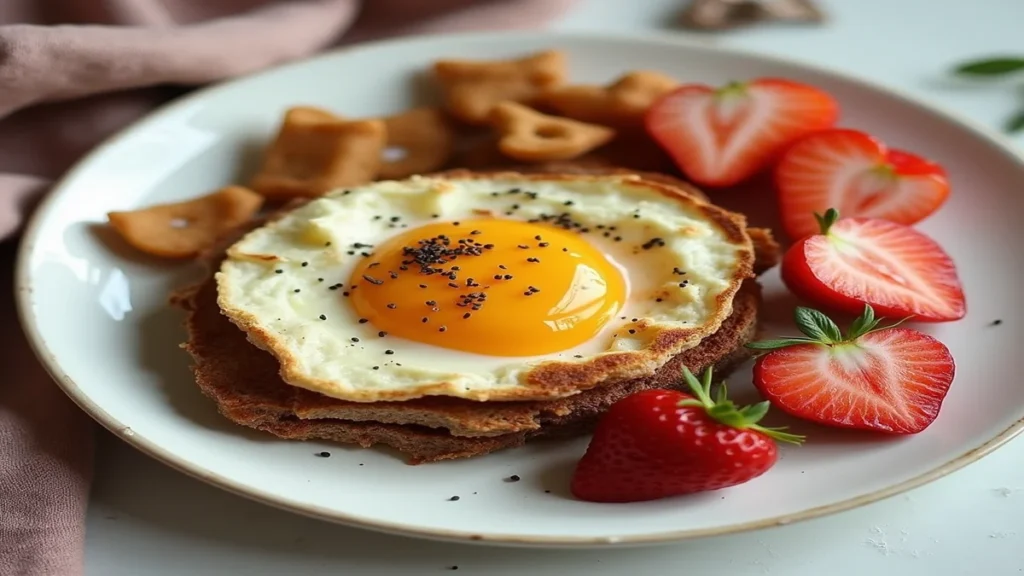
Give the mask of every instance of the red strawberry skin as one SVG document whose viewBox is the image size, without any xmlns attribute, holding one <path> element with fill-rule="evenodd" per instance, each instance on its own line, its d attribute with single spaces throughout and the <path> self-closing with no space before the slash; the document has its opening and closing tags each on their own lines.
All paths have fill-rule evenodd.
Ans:
<svg viewBox="0 0 1024 576">
<path fill-rule="evenodd" d="M 702 407 L 679 407 L 679 403 L 692 396 L 670 390 L 648 390 L 626 397 L 612 406 L 599 423 L 586 453 L 577 465 L 571 483 L 572 494 L 578 499 L 596 502 L 638 502 L 724 488 L 744 483 L 767 472 L 777 461 L 777 447 L 772 439 L 758 431 L 728 427 L 713 420 Z"/>
<path fill-rule="evenodd" d="M 645 119 L 647 131 L 672 158 L 681 170 L 695 183 L 715 187 L 731 186 L 747 179 L 765 168 L 778 157 L 784 147 L 809 133 L 831 127 L 836 122 L 839 112 L 838 104 L 830 95 L 814 87 L 784 79 L 763 78 L 744 83 L 736 83 L 720 88 L 696 84 L 682 86 L 660 98 L 649 110 Z"/>
<path fill-rule="evenodd" d="M 907 152 L 887 148 L 883 142 L 863 132 L 846 129 L 830 129 L 806 136 L 789 147 L 781 157 L 775 168 L 774 174 L 783 226 L 790 238 L 795 240 L 817 233 L 819 227 L 813 215 L 834 208 L 847 217 L 865 217 L 885 219 L 910 226 L 933 214 L 947 200 L 950 189 L 945 170 L 939 165 Z"/>
<path fill-rule="evenodd" d="M 927 428 L 937 417 L 955 375 L 955 363 L 947 347 L 929 335 L 908 328 L 896 327 L 868 333 L 851 343 L 842 343 L 829 346 L 821 344 L 801 344 L 778 349 L 759 357 L 753 371 L 755 386 L 774 407 L 799 418 L 834 427 L 868 430 L 893 434 L 915 434 Z"/>
<path fill-rule="evenodd" d="M 790 291 L 799 297 L 827 311 L 859 314 L 868 303 L 881 316 L 892 318 L 911 318 L 923 322 L 944 322 L 957 320 L 966 316 L 966 304 L 963 290 L 953 261 L 935 241 L 910 227 L 880 219 L 842 218 L 830 227 L 827 235 L 820 234 L 807 237 L 793 245 L 784 255 L 781 270 L 781 278 Z"/>
</svg>

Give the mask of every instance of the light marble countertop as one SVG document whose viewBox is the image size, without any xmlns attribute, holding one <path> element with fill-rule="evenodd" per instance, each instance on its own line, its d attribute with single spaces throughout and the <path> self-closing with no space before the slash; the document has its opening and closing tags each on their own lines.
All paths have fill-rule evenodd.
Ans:
<svg viewBox="0 0 1024 576">
<path fill-rule="evenodd" d="M 345 574 L 437 574 L 459 565 L 459 574 L 516 575 L 525 574 L 598 575 L 646 574 L 831 576 L 1006 575 L 1024 573 L 1024 440 L 1017 439 L 974 465 L 912 492 L 842 514 L 764 531 L 651 548 L 607 551 L 541 551 L 446 544 L 386 536 L 299 517 L 233 496 L 176 472 L 142 455 L 107 433 L 100 434 L 97 478 L 88 520 L 86 571 L 91 576 Z M 711 36 L 707 40 L 827 65 L 903 89 L 994 128 L 1024 103 L 1024 87 L 967 85 L 949 80 L 945 73 L 952 63 L 979 55 L 1024 53 L 1024 0 L 818 0 L 831 16 L 829 24 L 817 27 L 767 26 Z M 684 0 L 581 0 L 580 6 L 556 25 L 555 29 L 628 32 L 669 31 Z"/>
</svg>

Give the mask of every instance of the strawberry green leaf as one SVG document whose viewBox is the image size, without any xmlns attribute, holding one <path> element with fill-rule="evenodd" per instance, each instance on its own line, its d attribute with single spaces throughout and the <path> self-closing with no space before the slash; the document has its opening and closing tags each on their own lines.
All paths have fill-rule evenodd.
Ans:
<svg viewBox="0 0 1024 576">
<path fill-rule="evenodd" d="M 685 399 L 678 403 L 679 407 L 703 408 L 709 416 L 723 425 L 742 430 L 747 429 L 757 431 L 774 440 L 798 444 L 802 442 L 805 437 L 784 432 L 782 428 L 766 428 L 756 424 L 767 414 L 771 404 L 766 401 L 739 409 L 727 396 L 725 384 L 721 384 L 717 391 L 715 400 L 711 399 L 710 391 L 712 383 L 712 368 L 708 367 L 699 381 L 685 365 L 682 370 L 684 379 L 696 398 Z"/>
<path fill-rule="evenodd" d="M 814 216 L 819 226 L 821 235 L 827 235 L 830 229 L 839 219 L 839 212 L 833 208 L 829 208 L 823 215 L 814 212 Z"/>
<path fill-rule="evenodd" d="M 805 307 L 797 307 L 795 311 L 795 322 L 799 330 L 809 338 L 825 343 L 832 343 L 842 341 L 842 334 L 838 326 L 826 315 L 816 310 Z"/>
<path fill-rule="evenodd" d="M 743 414 L 745 420 L 752 424 L 755 424 L 761 420 L 767 413 L 771 402 L 765 401 L 759 403 L 748 406 L 740 410 L 740 414 Z"/>
<path fill-rule="evenodd" d="M 783 338 L 777 339 L 749 342 L 744 346 L 747 348 L 757 350 L 771 350 L 783 348 L 796 345 L 807 344 L 822 344 L 821 341 L 808 338 Z"/>
<path fill-rule="evenodd" d="M 880 323 L 881 319 L 875 318 L 874 311 L 870 305 L 865 304 L 865 308 L 861 315 L 856 318 L 851 324 L 847 333 L 846 339 L 852 341 L 869 332 L 875 328 Z"/>
<path fill-rule="evenodd" d="M 1005 131 L 1012 134 L 1024 130 L 1024 110 L 1017 113 L 1007 121 L 1004 127 Z"/>
<path fill-rule="evenodd" d="M 954 68 L 954 73 L 967 76 L 996 76 L 1009 74 L 1024 71 L 1024 58 L 1012 57 L 1000 57 L 996 58 L 984 59 L 964 63 Z"/>
</svg>

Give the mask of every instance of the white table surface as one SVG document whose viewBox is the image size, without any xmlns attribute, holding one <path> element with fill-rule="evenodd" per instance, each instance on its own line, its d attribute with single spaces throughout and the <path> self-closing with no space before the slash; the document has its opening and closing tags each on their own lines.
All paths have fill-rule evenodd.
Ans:
<svg viewBox="0 0 1024 576">
<path fill-rule="evenodd" d="M 105 433 L 100 434 L 96 482 L 88 519 L 86 564 L 89 576 L 348 574 L 438 574 L 459 566 L 459 574 L 548 574 L 593 576 L 635 574 L 835 576 L 858 575 L 1008 575 L 1024 571 L 1024 436 L 964 470 L 911 492 L 846 513 L 769 530 L 644 549 L 573 551 L 542 551 L 447 544 L 386 536 L 303 518 L 219 491 L 159 464 Z M 994 128 L 1024 103 L 1024 86 L 972 85 L 949 80 L 945 73 L 953 62 L 983 54 L 1024 54 L 1024 0 L 818 0 L 831 16 L 829 24 L 811 28 L 766 26 L 708 37 L 712 41 L 824 64 L 903 88 Z M 561 30 L 668 31 L 685 0 L 581 0 L 581 4 L 554 27 Z"/>
</svg>

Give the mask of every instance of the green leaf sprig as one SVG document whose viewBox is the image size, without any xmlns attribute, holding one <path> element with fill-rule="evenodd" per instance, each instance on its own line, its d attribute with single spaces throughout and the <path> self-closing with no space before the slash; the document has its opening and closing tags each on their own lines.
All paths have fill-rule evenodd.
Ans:
<svg viewBox="0 0 1024 576">
<path fill-rule="evenodd" d="M 953 73 L 959 76 L 980 79 L 1004 77 L 1020 74 L 1024 77 L 1024 57 L 1017 57 L 1002 56 L 975 60 L 962 63 L 953 68 Z M 1004 131 L 1011 134 L 1024 131 L 1024 109 L 1021 109 L 1009 118 L 1004 125 Z"/>
<path fill-rule="evenodd" d="M 765 352 L 796 345 L 811 344 L 827 346 L 850 344 L 868 333 L 895 327 L 904 322 L 905 319 L 880 327 L 882 318 L 877 318 L 872 307 L 866 304 L 862 314 L 853 320 L 845 335 L 834 321 L 826 315 L 816 310 L 805 307 L 797 307 L 794 314 L 797 327 L 804 336 L 782 338 L 751 342 L 745 346 L 748 348 Z"/>
<path fill-rule="evenodd" d="M 805 436 L 785 432 L 785 427 L 763 427 L 757 423 L 768 413 L 770 403 L 766 401 L 743 407 L 738 406 L 728 398 L 725 384 L 721 383 L 713 399 L 711 390 L 713 380 L 711 367 L 707 368 L 699 381 L 686 366 L 683 366 L 683 376 L 695 398 L 684 400 L 679 403 L 680 407 L 690 406 L 703 408 L 711 418 L 727 426 L 738 429 L 748 429 L 757 431 L 777 441 L 795 444 L 801 444 Z"/>
</svg>

